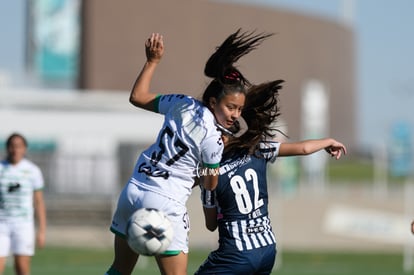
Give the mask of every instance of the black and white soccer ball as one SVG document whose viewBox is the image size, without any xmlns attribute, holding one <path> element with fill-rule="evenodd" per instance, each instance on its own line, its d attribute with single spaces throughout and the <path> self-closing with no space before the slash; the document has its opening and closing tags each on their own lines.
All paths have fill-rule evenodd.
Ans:
<svg viewBox="0 0 414 275">
<path fill-rule="evenodd" d="M 173 238 L 174 233 L 172 224 L 166 215 L 162 211 L 151 208 L 141 208 L 132 214 L 128 222 L 127 229 L 127 242 L 132 250 L 139 254 L 150 256 L 163 253 L 169 246 Z"/>
</svg>

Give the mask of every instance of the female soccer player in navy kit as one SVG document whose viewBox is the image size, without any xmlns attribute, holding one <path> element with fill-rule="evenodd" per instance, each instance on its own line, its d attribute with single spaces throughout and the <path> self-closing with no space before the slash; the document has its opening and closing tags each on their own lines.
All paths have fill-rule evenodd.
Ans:
<svg viewBox="0 0 414 275">
<path fill-rule="evenodd" d="M 152 34 L 145 44 L 147 61 L 137 78 L 130 95 L 130 102 L 135 106 L 165 115 L 165 119 L 156 141 L 138 157 L 132 176 L 121 192 L 110 230 L 115 233 L 115 257 L 112 265 L 107 272 L 108 275 L 131 274 L 139 256 L 130 249 L 125 239 L 128 219 L 139 208 L 153 208 L 163 211 L 173 224 L 174 236 L 172 243 L 164 254 L 156 257 L 161 274 L 187 274 L 189 221 L 185 204 L 191 192 L 198 169 L 203 168 L 214 172 L 203 176 L 204 187 L 209 190 L 215 189 L 218 179 L 218 169 L 223 149 L 222 134 L 217 128 L 230 128 L 240 116 L 245 99 L 246 83 L 244 76 L 232 65 L 241 57 L 256 47 L 268 35 L 248 33 L 243 33 L 239 30 L 227 38 L 208 60 L 205 67 L 205 75 L 213 79 L 204 92 L 202 101 L 180 94 L 159 95 L 150 92 L 150 83 L 155 70 L 164 52 L 163 37 L 159 34 Z"/>
<path fill-rule="evenodd" d="M 277 95 L 283 81 L 279 80 L 251 87 L 247 94 L 246 101 L 242 114 L 249 128 L 245 134 L 238 138 L 231 137 L 225 138 L 225 147 L 220 167 L 219 183 L 214 191 L 202 189 L 201 195 L 207 228 L 213 232 L 218 226 L 219 234 L 219 248 L 211 253 L 195 274 L 270 274 L 274 265 L 276 254 L 276 240 L 271 225 L 268 212 L 268 196 L 266 174 L 267 164 L 275 161 L 278 156 L 308 155 L 323 149 L 337 159 L 347 150 L 342 143 L 330 138 L 289 143 L 280 143 L 272 140 L 272 126 L 279 115 Z"/>
</svg>

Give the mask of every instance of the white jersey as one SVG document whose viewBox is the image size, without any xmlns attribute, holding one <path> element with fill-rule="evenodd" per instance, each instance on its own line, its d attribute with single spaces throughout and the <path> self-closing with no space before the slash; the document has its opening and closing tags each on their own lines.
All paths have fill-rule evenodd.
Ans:
<svg viewBox="0 0 414 275">
<path fill-rule="evenodd" d="M 142 153 L 138 159 L 132 177 L 131 182 L 154 192 L 156 192 L 185 204 L 191 192 L 194 183 L 194 179 L 198 174 L 198 170 L 201 166 L 211 168 L 217 168 L 221 159 L 223 148 L 223 143 L 221 139 L 221 133 L 216 127 L 214 115 L 199 101 L 189 96 L 178 94 L 172 95 L 163 95 L 157 98 L 156 103 L 157 111 L 165 116 L 164 123 L 155 143 Z"/>
<path fill-rule="evenodd" d="M 26 159 L 24 159 L 14 165 L 5 160 L 0 162 L 0 221 L 25 222 L 33 222 L 34 217 L 33 198 L 33 192 L 42 189 L 44 186 L 44 180 L 40 169 L 32 162 Z"/>
</svg>

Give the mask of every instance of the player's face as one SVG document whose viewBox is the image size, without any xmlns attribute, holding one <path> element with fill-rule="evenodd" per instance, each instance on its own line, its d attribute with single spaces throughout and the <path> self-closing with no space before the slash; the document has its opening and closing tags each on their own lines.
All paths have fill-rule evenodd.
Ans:
<svg viewBox="0 0 414 275">
<path fill-rule="evenodd" d="M 13 138 L 12 138 L 10 143 L 8 147 L 7 146 L 8 159 L 11 163 L 15 164 L 17 163 L 24 158 L 26 151 L 26 146 L 22 138 L 17 136 Z"/>
<path fill-rule="evenodd" d="M 230 128 L 233 124 L 237 118 L 241 117 L 241 112 L 245 102 L 245 95 L 242 93 L 236 92 L 238 93 L 230 93 L 226 95 L 219 101 L 217 99 L 213 98 L 210 99 L 210 106 L 214 114 L 216 119 L 219 124 L 226 128 Z"/>
</svg>

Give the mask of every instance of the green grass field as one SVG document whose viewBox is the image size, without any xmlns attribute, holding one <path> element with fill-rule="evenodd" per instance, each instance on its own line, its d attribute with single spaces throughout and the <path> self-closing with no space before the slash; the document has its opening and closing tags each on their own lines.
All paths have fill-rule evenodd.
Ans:
<svg viewBox="0 0 414 275">
<path fill-rule="evenodd" d="M 403 256 L 399 254 L 344 253 L 296 253 L 284 251 L 281 256 L 282 262 L 281 267 L 275 269 L 272 274 L 285 275 L 378 275 L 400 275 L 414 274 L 414 273 L 403 273 Z M 112 260 L 112 250 L 77 248 L 61 248 L 49 247 L 38 251 L 32 262 L 32 275 L 103 275 Z M 152 257 L 142 257 L 139 262 L 133 274 L 143 274 L 148 275 L 159 274 L 158 269 Z M 192 274 L 196 270 L 198 266 L 205 258 L 208 252 L 193 249 L 190 254 L 188 274 Z M 11 263 L 10 261 L 4 275 L 13 275 Z"/>
</svg>

